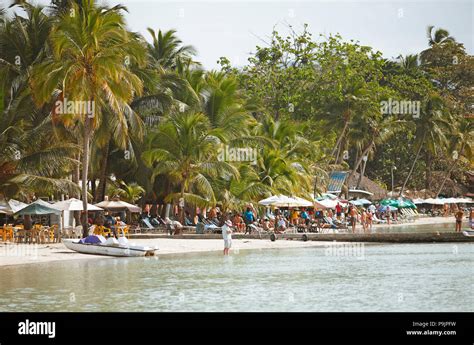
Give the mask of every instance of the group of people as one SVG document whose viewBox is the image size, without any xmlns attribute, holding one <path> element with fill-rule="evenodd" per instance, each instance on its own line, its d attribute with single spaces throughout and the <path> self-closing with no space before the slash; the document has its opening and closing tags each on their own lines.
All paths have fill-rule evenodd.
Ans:
<svg viewBox="0 0 474 345">
<path fill-rule="evenodd" d="M 88 222 L 90 226 L 90 232 L 94 232 L 95 227 L 103 227 L 106 229 L 111 231 L 114 237 L 118 237 L 118 229 L 127 225 L 120 216 L 113 216 L 110 212 L 106 212 L 103 215 L 100 211 L 94 219 L 89 216 Z"/>
</svg>

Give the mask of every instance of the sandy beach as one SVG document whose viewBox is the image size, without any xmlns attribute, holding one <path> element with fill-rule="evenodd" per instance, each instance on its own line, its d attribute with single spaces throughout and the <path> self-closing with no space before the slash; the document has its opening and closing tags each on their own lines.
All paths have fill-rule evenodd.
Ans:
<svg viewBox="0 0 474 345">
<path fill-rule="evenodd" d="M 0 243 L 0 267 L 14 265 L 42 263 L 56 261 L 87 259 L 95 258 L 102 259 L 106 259 L 109 257 L 82 254 L 74 252 L 68 249 L 62 243 L 48 244 L 22 244 Z M 184 239 L 157 238 L 153 239 L 134 239 L 129 241 L 139 245 L 158 246 L 157 255 L 179 254 L 200 252 L 221 251 L 223 247 L 222 239 Z M 328 241 L 310 241 L 306 242 L 295 240 L 280 240 L 273 242 L 267 239 L 233 239 L 233 250 L 266 249 L 309 247 L 328 246 Z M 428 217 L 419 219 L 415 222 L 398 224 L 391 224 L 390 228 L 404 226 L 433 225 L 438 224 L 453 223 L 452 217 Z M 374 225 L 374 229 L 382 229 L 388 227 L 386 224 Z"/>
</svg>

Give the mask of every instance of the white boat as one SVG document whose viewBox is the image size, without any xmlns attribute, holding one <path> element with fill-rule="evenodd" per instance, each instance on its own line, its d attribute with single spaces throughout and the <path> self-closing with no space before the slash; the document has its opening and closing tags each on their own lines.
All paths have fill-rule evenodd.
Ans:
<svg viewBox="0 0 474 345">
<path fill-rule="evenodd" d="M 84 242 L 84 240 L 74 239 L 63 239 L 62 242 L 67 248 L 80 253 L 89 254 L 122 257 L 130 257 L 153 256 L 158 248 L 154 248 L 146 246 L 141 246 L 129 244 L 125 237 L 121 237 L 118 242 L 115 238 L 110 238 L 106 240 L 101 236 L 97 236 L 101 241 L 96 243 Z"/>
<path fill-rule="evenodd" d="M 462 231 L 463 235 L 469 237 L 474 237 L 474 229 L 469 229 Z"/>
</svg>

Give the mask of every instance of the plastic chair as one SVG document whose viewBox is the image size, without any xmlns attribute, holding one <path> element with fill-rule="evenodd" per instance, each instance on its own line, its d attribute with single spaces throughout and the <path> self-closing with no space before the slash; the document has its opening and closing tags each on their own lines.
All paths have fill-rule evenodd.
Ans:
<svg viewBox="0 0 474 345">
<path fill-rule="evenodd" d="M 58 230 L 58 225 L 55 224 L 49 228 L 49 239 L 51 243 L 54 243 L 57 239 L 56 233 Z"/>
</svg>

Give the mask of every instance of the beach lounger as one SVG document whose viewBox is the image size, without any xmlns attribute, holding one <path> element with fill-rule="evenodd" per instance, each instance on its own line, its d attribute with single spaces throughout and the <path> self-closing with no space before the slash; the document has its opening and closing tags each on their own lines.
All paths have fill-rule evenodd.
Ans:
<svg viewBox="0 0 474 345">
<path fill-rule="evenodd" d="M 373 218 L 373 223 L 380 224 L 384 224 L 388 222 L 386 220 L 378 219 L 376 215 L 374 213 Z"/>
<path fill-rule="evenodd" d="M 153 226 L 148 218 L 144 218 L 140 220 L 143 222 L 141 223 L 145 224 L 148 229 L 154 229 L 155 227 Z"/>
</svg>

